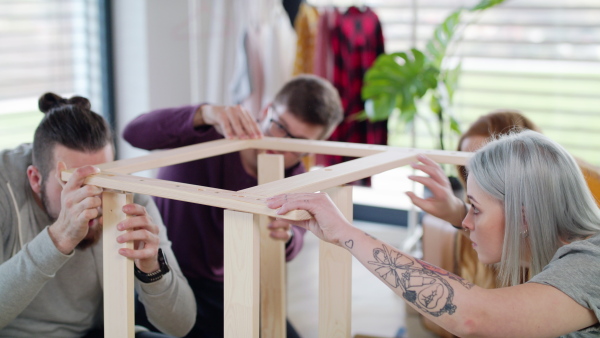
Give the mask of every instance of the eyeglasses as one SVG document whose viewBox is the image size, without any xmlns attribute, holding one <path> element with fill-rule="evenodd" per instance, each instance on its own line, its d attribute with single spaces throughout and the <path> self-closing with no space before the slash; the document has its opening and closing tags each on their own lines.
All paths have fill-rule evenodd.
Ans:
<svg viewBox="0 0 600 338">
<path fill-rule="evenodd" d="M 281 135 L 285 135 L 281 137 L 283 137 L 293 139 L 300 139 L 300 137 L 297 137 L 293 135 L 289 132 L 287 128 L 278 121 L 272 118 L 271 117 L 270 122 L 272 126 L 269 130 L 274 137 L 276 135 L 274 134 Z M 272 133 L 273 128 L 274 129 L 278 130 L 277 131 L 276 133 Z"/>
<path fill-rule="evenodd" d="M 268 130 L 269 136 L 281 137 L 285 138 L 296 139 L 306 139 L 303 137 L 299 137 L 295 136 L 289 132 L 289 130 L 280 122 L 276 119 L 272 117 L 271 119 L 270 117 L 270 124 L 271 124 Z M 276 111 L 272 106 L 268 107 L 273 110 L 273 116 L 279 116 Z"/>
</svg>

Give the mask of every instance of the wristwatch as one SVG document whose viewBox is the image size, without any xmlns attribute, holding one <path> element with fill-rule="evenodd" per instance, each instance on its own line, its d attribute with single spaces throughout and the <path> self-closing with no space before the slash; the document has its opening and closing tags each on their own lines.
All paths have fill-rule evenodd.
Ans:
<svg viewBox="0 0 600 338">
<path fill-rule="evenodd" d="M 168 265 L 167 260 L 162 251 L 159 247 L 158 252 L 158 257 L 159 269 L 156 271 L 150 273 L 146 273 L 142 271 L 134 264 L 134 273 L 138 280 L 144 283 L 151 283 L 160 280 L 164 275 L 170 271 L 170 269 Z"/>
</svg>

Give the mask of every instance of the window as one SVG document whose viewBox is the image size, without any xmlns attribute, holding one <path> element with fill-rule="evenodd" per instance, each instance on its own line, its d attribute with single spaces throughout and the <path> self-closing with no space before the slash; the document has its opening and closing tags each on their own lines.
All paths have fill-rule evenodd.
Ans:
<svg viewBox="0 0 600 338">
<path fill-rule="evenodd" d="M 600 80 L 600 2 L 593 0 L 509 0 L 504 3 L 484 12 L 465 30 L 463 38 L 450 54 L 462 61 L 462 72 L 455 100 L 454 113 L 459 118 L 463 130 L 479 116 L 498 108 L 518 109 L 531 119 L 550 137 L 565 146 L 571 153 L 596 165 L 600 165 Z M 386 52 L 402 51 L 414 46 L 422 49 L 436 26 L 452 11 L 461 6 L 473 6 L 478 0 L 380 0 L 361 2 L 375 9 L 382 23 L 386 43 Z M 411 146 L 411 139 L 403 129 L 396 129 L 392 123 L 390 143 L 403 146 Z M 425 126 L 418 125 L 415 147 L 428 148 L 435 146 Z M 312 0 L 308 2 L 316 6 L 327 5 L 349 6 L 357 3 L 353 1 Z"/>
<path fill-rule="evenodd" d="M 5 0 L 0 2 L 0 75 L 0 149 L 10 148 L 24 142 L 32 142 L 35 128 L 43 116 L 38 110 L 37 101 L 41 94 L 51 91 L 63 96 L 81 95 L 90 99 L 94 111 L 106 116 L 107 103 L 102 101 L 107 91 L 102 87 L 107 78 L 103 73 L 105 59 L 102 55 L 104 46 L 101 37 L 106 26 L 101 23 L 105 2 L 97 0 Z"/>
</svg>

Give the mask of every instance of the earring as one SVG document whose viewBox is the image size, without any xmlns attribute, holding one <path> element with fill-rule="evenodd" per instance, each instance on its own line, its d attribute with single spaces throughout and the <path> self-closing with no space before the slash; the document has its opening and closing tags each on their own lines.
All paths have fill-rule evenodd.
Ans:
<svg viewBox="0 0 600 338">
<path fill-rule="evenodd" d="M 523 238 L 527 238 L 529 234 L 528 231 L 528 229 L 525 229 L 524 231 L 520 233 L 521 237 Z"/>
<path fill-rule="evenodd" d="M 466 232 L 470 231 L 465 227 L 463 227 L 463 230 Z"/>
</svg>

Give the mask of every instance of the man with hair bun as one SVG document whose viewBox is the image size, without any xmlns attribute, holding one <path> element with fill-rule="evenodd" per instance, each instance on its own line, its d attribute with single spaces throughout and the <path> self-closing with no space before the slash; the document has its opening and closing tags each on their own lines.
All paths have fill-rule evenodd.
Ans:
<svg viewBox="0 0 600 338">
<path fill-rule="evenodd" d="M 101 229 L 102 225 L 102 188 L 83 184 L 86 177 L 99 171 L 94 165 L 114 160 L 114 150 L 111 131 L 104 119 L 92 111 L 88 100 L 78 96 L 66 99 L 52 93 L 46 93 L 39 98 L 39 109 L 46 114 L 36 129 L 33 144 L 25 144 L 0 152 L 0 337 L 102 337 L 103 285 Z M 119 230 L 132 230 L 116 238 L 119 243 L 134 241 L 134 249 L 120 249 L 118 254 L 135 260 L 135 287 L 139 298 L 153 324 L 167 334 L 181 336 L 187 334 L 195 320 L 196 305 L 190 288 L 177 263 L 159 213 L 150 197 L 136 194 L 134 203 L 123 206 L 123 212 L 130 217 L 118 224 Z M 59 178 L 60 171 L 68 168 L 77 168 L 65 184 Z M 135 337 L 161 337 L 164 335 L 140 331 Z"/>
</svg>

